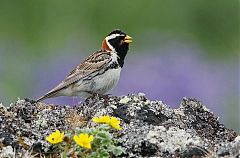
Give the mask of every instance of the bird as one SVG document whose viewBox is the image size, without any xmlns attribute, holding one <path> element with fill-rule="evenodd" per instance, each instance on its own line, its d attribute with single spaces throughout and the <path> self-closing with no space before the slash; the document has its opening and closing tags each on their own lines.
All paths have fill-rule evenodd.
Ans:
<svg viewBox="0 0 240 158">
<path fill-rule="evenodd" d="M 51 98 L 62 96 L 79 96 L 83 98 L 88 98 L 97 94 L 101 95 L 105 94 L 114 88 L 117 84 L 119 80 L 121 71 L 123 67 L 125 58 L 129 49 L 129 45 L 133 42 L 133 38 L 125 33 L 119 29 L 115 29 L 106 36 L 102 42 L 101 49 L 97 51 L 92 54 L 72 70 L 63 80 L 63 81 L 54 88 L 41 97 L 36 100 L 36 102 L 40 102 L 46 99 Z"/>
</svg>

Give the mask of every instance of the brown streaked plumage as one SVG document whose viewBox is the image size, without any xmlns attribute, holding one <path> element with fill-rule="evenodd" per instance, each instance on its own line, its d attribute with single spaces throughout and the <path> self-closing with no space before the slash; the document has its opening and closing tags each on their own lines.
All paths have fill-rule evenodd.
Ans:
<svg viewBox="0 0 240 158">
<path fill-rule="evenodd" d="M 87 58 L 84 62 L 79 65 L 69 73 L 61 83 L 53 89 L 37 100 L 37 101 L 41 101 L 52 96 L 54 96 L 55 93 L 64 88 L 72 84 L 72 85 L 77 81 L 91 73 L 100 69 L 107 63 L 111 61 L 110 54 L 110 52 L 105 50 L 101 50 L 96 52 Z"/>
</svg>

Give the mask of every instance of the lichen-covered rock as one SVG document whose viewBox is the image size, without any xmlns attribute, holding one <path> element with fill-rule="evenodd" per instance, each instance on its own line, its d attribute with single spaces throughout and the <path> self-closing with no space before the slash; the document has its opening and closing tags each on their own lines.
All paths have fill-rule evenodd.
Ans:
<svg viewBox="0 0 240 158">
<path fill-rule="evenodd" d="M 120 157 L 213 157 L 225 157 L 223 156 L 235 157 L 240 156 L 240 137 L 235 131 L 228 129 L 218 121 L 217 117 L 212 113 L 200 102 L 195 99 L 183 98 L 179 108 L 173 109 L 160 101 L 152 101 L 147 99 L 143 93 L 136 94 L 118 97 L 114 96 L 110 97 L 106 104 L 102 98 L 97 97 L 89 99 L 74 106 L 47 105 L 43 103 L 37 103 L 29 99 L 19 100 L 15 103 L 7 107 L 0 105 L 0 155 L 8 154 L 12 154 L 11 152 L 21 155 L 29 151 L 40 152 L 43 154 L 53 150 L 49 144 L 45 141 L 45 137 L 57 129 L 64 131 L 69 131 L 77 127 L 83 128 L 87 126 L 92 126 L 90 121 L 94 116 L 111 115 L 120 118 L 122 130 L 118 132 L 118 143 L 127 151 Z"/>
</svg>

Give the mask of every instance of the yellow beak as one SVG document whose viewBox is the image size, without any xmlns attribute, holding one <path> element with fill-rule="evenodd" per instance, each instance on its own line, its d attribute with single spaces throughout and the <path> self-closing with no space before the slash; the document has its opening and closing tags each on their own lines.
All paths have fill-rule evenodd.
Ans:
<svg viewBox="0 0 240 158">
<path fill-rule="evenodd" d="M 127 35 L 124 39 L 124 42 L 127 43 L 132 43 L 133 42 L 133 38 Z"/>
</svg>

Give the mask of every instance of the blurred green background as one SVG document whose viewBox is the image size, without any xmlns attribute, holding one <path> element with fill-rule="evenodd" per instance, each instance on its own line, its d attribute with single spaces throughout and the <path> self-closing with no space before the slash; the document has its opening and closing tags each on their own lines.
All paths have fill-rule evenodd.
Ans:
<svg viewBox="0 0 240 158">
<path fill-rule="evenodd" d="M 143 91 L 148 98 L 163 100 L 166 104 L 178 106 L 182 97 L 186 96 L 197 98 L 210 107 L 211 111 L 215 112 L 220 116 L 220 120 L 230 128 L 240 131 L 239 104 L 239 34 L 239 0 L 219 0 L 215 1 L 203 0 L 192 1 L 188 0 L 179 1 L 175 0 L 153 0 L 149 1 L 131 0 L 123 0 L 119 1 L 105 0 L 100 1 L 88 0 L 84 1 L 78 0 L 21 0 L 0 0 L 0 102 L 7 105 L 15 101 L 17 97 L 25 97 L 36 98 L 52 88 L 76 65 L 94 51 L 98 50 L 104 37 L 113 29 L 120 28 L 135 39 L 131 46 L 120 82 L 113 95 L 121 95 Z M 132 87 L 132 81 L 136 76 L 139 83 Z M 61 99 L 57 99 L 52 101 L 60 104 Z M 63 101 L 61 103 L 68 103 Z"/>
</svg>

